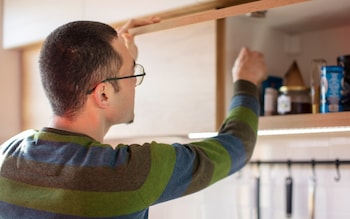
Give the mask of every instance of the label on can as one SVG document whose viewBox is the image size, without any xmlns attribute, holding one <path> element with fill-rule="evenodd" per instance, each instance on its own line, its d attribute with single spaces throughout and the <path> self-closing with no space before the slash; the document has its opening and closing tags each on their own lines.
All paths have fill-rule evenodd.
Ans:
<svg viewBox="0 0 350 219">
<path fill-rule="evenodd" d="M 342 95 L 343 68 L 340 66 L 324 66 L 323 68 L 322 66 L 321 79 L 321 97 L 320 112 L 323 113 L 334 112 L 338 112 L 343 111 L 343 107 L 341 103 Z"/>
</svg>

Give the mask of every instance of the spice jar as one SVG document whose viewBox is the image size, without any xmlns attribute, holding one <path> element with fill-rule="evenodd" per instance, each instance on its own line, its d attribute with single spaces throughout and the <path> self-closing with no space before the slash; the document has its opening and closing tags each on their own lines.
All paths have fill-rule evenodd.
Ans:
<svg viewBox="0 0 350 219">
<path fill-rule="evenodd" d="M 272 115 L 276 115 L 277 113 L 277 101 L 278 91 L 275 89 L 271 87 L 267 87 L 266 89 L 265 87 L 264 104 L 264 115 L 267 116 Z"/>
<path fill-rule="evenodd" d="M 311 99 L 310 94 L 310 88 L 302 86 L 283 86 L 279 89 L 280 93 L 277 102 L 277 106 L 278 114 L 282 115 L 289 114 L 294 114 L 311 113 L 312 111 Z"/>
</svg>

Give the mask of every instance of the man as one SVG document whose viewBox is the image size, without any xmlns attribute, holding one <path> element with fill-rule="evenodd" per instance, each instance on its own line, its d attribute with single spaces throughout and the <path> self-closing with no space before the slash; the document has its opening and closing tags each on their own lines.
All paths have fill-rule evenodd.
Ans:
<svg viewBox="0 0 350 219">
<path fill-rule="evenodd" d="M 234 94 L 229 113 L 220 130 L 218 136 L 189 144 L 162 144 L 154 142 L 137 145 L 127 145 L 121 144 L 116 147 L 102 143 L 105 134 L 112 125 L 131 122 L 134 117 L 134 100 L 135 86 L 140 84 L 145 74 L 142 66 L 136 63 L 137 49 L 128 31 L 131 27 L 159 22 L 156 18 L 144 21 L 134 20 L 130 22 L 116 32 L 112 27 L 98 22 L 84 21 L 71 22 L 58 28 L 49 35 L 43 45 L 40 56 L 40 68 L 42 83 L 53 110 L 53 119 L 50 125 L 40 130 L 28 130 L 5 142 L 0 148 L 0 218 L 86 218 L 147 219 L 149 206 L 196 192 L 237 171 L 249 161 L 255 146 L 259 111 L 257 86 L 266 76 L 266 68 L 262 54 L 242 48 L 232 70 L 234 87 Z"/>
</svg>

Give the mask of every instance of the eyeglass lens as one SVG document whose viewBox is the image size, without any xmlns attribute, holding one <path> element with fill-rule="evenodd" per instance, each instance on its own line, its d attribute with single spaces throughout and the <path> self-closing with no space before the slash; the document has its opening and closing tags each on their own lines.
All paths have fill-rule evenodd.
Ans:
<svg viewBox="0 0 350 219">
<path fill-rule="evenodd" d="M 139 75 L 144 74 L 144 69 L 142 65 L 136 64 L 134 70 L 134 75 Z M 138 76 L 140 77 L 136 77 L 136 86 L 140 85 L 142 83 L 144 76 Z"/>
</svg>

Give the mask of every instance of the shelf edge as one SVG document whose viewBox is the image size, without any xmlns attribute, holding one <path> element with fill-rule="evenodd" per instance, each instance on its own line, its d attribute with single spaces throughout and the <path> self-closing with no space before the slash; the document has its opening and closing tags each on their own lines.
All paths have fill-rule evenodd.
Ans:
<svg viewBox="0 0 350 219">
<path fill-rule="evenodd" d="M 337 127 L 350 127 L 350 112 L 336 112 L 338 113 L 316 114 L 308 114 L 288 115 L 264 116 L 259 118 L 259 130 L 268 130 L 289 129 L 299 129 L 314 128 Z"/>
</svg>

